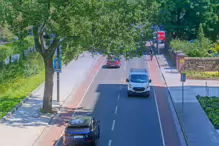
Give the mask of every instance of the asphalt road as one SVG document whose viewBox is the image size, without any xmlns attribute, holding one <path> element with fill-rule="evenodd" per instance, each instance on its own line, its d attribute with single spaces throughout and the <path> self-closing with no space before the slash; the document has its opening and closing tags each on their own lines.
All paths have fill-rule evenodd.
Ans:
<svg viewBox="0 0 219 146">
<path fill-rule="evenodd" d="M 90 87 L 79 109 L 75 114 L 81 114 L 89 112 L 92 112 L 95 118 L 100 121 L 101 134 L 100 138 L 98 142 L 98 146 L 159 146 L 163 145 L 159 120 L 158 115 L 153 89 L 151 91 L 151 98 L 139 97 L 127 97 L 127 86 L 125 82 L 124 82 L 128 75 L 129 68 L 147 68 L 147 61 L 145 55 L 141 58 L 135 58 L 129 61 L 121 60 L 121 68 L 115 69 L 110 69 L 102 68 L 98 73 Z M 61 146 L 61 141 L 59 141 Z"/>
</svg>

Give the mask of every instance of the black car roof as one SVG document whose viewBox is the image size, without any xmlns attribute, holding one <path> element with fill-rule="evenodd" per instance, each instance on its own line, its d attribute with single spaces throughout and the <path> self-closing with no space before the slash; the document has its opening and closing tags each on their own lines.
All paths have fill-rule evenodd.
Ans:
<svg viewBox="0 0 219 146">
<path fill-rule="evenodd" d="M 68 125 L 69 126 L 77 128 L 78 127 L 84 127 L 89 126 L 93 118 L 91 117 L 93 116 L 74 116 L 70 121 Z"/>
</svg>

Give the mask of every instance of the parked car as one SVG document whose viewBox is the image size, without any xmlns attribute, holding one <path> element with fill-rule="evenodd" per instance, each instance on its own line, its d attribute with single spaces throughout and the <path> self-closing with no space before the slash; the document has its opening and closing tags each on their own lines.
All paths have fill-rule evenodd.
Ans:
<svg viewBox="0 0 219 146">
<path fill-rule="evenodd" d="M 107 58 L 107 60 L 106 67 L 111 68 L 111 67 L 115 67 L 120 68 L 121 64 L 120 58 L 115 56 L 111 56 Z"/>
<path fill-rule="evenodd" d="M 84 116 L 77 116 L 73 117 L 70 121 L 67 121 L 68 124 L 65 129 L 63 139 L 63 146 L 84 145 L 85 146 L 96 146 L 96 143 L 97 141 L 100 137 L 100 122 L 96 120 L 91 116 L 90 115 L 86 115 Z"/>
</svg>

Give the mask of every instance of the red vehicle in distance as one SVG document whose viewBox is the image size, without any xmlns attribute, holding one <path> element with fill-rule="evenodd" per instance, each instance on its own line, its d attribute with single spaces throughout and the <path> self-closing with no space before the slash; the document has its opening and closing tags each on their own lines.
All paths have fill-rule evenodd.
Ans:
<svg viewBox="0 0 219 146">
<path fill-rule="evenodd" d="M 158 31 L 153 33 L 155 39 L 156 37 L 158 42 L 159 43 L 165 43 L 166 39 L 165 31 Z"/>
<path fill-rule="evenodd" d="M 115 56 L 111 56 L 107 58 L 107 60 L 106 67 L 110 68 L 115 67 L 116 68 L 120 68 L 121 64 L 120 58 L 119 58 Z"/>
</svg>

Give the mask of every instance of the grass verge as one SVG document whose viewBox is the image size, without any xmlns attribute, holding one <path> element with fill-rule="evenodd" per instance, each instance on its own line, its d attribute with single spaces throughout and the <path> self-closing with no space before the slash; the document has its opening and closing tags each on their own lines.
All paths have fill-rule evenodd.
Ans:
<svg viewBox="0 0 219 146">
<path fill-rule="evenodd" d="M 0 95 L 0 120 L 3 116 L 7 115 L 7 113 L 20 103 L 23 99 L 30 95 L 32 91 L 36 89 L 44 80 L 45 79 L 44 70 L 43 70 L 38 73 L 39 74 L 34 75 L 22 80 L 18 86 L 18 88 L 14 89 L 12 88 L 8 90 L 4 93 Z"/>
<path fill-rule="evenodd" d="M 215 80 L 219 80 L 219 71 L 213 72 L 205 72 L 191 71 L 185 71 L 186 75 L 188 79 L 204 79 Z"/>
<path fill-rule="evenodd" d="M 197 96 L 197 98 L 201 105 L 207 115 L 209 119 L 212 123 L 215 128 L 215 129 L 219 129 L 219 98 L 215 97 L 211 97 L 203 96 L 205 97 Z"/>
</svg>

